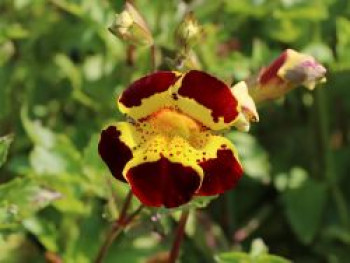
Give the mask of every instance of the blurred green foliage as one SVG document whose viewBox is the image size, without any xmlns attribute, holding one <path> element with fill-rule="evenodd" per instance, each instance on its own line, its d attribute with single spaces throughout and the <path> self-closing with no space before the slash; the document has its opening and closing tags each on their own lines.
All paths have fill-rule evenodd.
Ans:
<svg viewBox="0 0 350 263">
<path fill-rule="evenodd" d="M 249 255 L 245 253 L 254 239 L 261 237 L 272 253 L 299 262 L 347 262 L 350 254 L 350 194 L 348 190 L 350 165 L 350 88 L 350 2 L 345 0 L 192 0 L 190 5 L 204 29 L 205 39 L 194 49 L 200 66 L 205 70 L 227 81 L 244 79 L 266 65 L 283 50 L 289 47 L 312 54 L 328 67 L 328 84 L 312 93 L 300 88 L 288 95 L 285 99 L 263 105 L 259 109 L 261 120 L 249 135 L 233 131 L 227 135 L 237 145 L 246 174 L 236 189 L 216 199 L 206 208 L 192 214 L 183 246 L 182 262 L 266 262 L 286 262 L 281 257 L 271 256 L 265 250 L 256 256 L 253 247 Z M 97 150 L 99 132 L 104 125 L 120 120 L 123 116 L 116 110 L 115 98 L 132 81 L 150 71 L 150 55 L 146 48 L 130 49 L 106 30 L 123 6 L 123 0 L 1 0 L 0 5 L 0 135 L 0 204 L 0 262 L 52 262 L 59 257 L 65 262 L 84 263 L 93 261 L 111 222 L 118 216 L 122 201 L 127 191 L 127 186 L 114 180 L 98 157 Z M 112 246 L 106 262 L 139 262 L 169 248 L 173 237 L 174 217 L 167 211 L 145 210 L 140 216 Z M 174 29 L 184 15 L 185 5 L 181 0 L 134 1 L 149 24 L 157 45 L 157 61 L 161 68 L 166 69 L 167 56 L 175 53 Z M 133 200 L 133 207 L 138 206 L 138 200 Z"/>
</svg>

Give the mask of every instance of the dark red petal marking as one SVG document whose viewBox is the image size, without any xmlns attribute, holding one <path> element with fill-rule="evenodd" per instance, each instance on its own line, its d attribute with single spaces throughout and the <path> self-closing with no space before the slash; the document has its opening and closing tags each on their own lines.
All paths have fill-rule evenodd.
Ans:
<svg viewBox="0 0 350 263">
<path fill-rule="evenodd" d="M 224 192 L 233 188 L 241 177 L 243 172 L 242 168 L 233 154 L 231 150 L 220 149 L 217 153 L 217 158 L 213 159 L 209 159 L 199 164 L 202 168 L 204 172 L 204 177 L 202 185 L 196 195 L 202 196 L 206 196 L 220 194 Z"/>
<path fill-rule="evenodd" d="M 232 94 L 229 88 L 226 84 L 214 77 L 206 73 L 200 71 L 192 70 L 185 75 L 182 81 L 182 85 L 177 93 L 181 96 L 186 97 L 193 99 L 198 103 L 212 110 L 212 116 L 215 122 L 218 122 L 219 117 L 224 117 L 224 122 L 228 123 L 232 121 L 236 118 L 238 114 L 237 107 L 237 101 Z"/>
<path fill-rule="evenodd" d="M 127 107 L 137 106 L 141 105 L 141 101 L 142 99 L 150 97 L 156 93 L 160 93 L 167 90 L 170 86 L 174 84 L 178 78 L 174 72 L 168 71 L 161 71 L 146 76 L 132 83 L 122 94 L 119 101 Z"/>
<path fill-rule="evenodd" d="M 98 147 L 99 154 L 108 167 L 110 171 L 115 178 L 124 182 L 126 181 L 122 174 L 123 169 L 126 164 L 133 156 L 131 151 L 129 147 L 124 143 L 120 139 L 121 132 L 117 130 L 115 126 L 109 126 L 108 128 L 102 131 L 101 136 Z"/>
<path fill-rule="evenodd" d="M 143 163 L 138 166 L 132 168 L 126 173 L 133 192 L 140 200 L 144 204 L 148 206 L 158 207 L 163 205 L 169 208 L 179 206 L 188 202 L 192 197 L 200 184 L 200 178 L 197 172 L 190 167 L 186 167 L 179 163 L 173 163 L 161 156 L 161 159 L 155 162 L 149 162 Z"/>
<path fill-rule="evenodd" d="M 266 84 L 273 79 L 277 79 L 276 80 L 282 81 L 282 80 L 277 74 L 279 70 L 285 62 L 287 59 L 287 51 L 284 51 L 279 57 L 270 64 L 267 68 L 263 69 L 263 71 L 260 77 L 259 81 L 261 85 L 265 85 Z"/>
</svg>

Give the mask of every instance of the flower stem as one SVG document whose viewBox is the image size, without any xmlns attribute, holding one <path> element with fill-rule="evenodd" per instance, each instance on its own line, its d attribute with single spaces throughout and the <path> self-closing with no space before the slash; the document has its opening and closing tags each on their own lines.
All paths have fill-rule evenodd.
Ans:
<svg viewBox="0 0 350 263">
<path fill-rule="evenodd" d="M 327 101 L 325 91 L 324 89 L 317 89 L 315 92 L 315 99 L 316 121 L 316 127 L 319 134 L 319 141 L 320 147 L 321 159 L 323 163 L 323 172 L 324 178 L 330 186 L 330 191 L 332 196 L 334 200 L 335 206 L 337 210 L 340 221 L 343 227 L 348 228 L 349 226 L 349 216 L 344 196 L 337 182 L 332 152 L 330 148 L 329 141 L 329 130 L 328 132 L 329 117 L 327 107 Z"/>
<path fill-rule="evenodd" d="M 117 221 L 119 223 L 124 220 L 125 217 L 128 209 L 131 203 L 131 201 L 133 194 L 131 190 L 129 190 L 129 191 L 124 202 L 121 212 Z"/>
<path fill-rule="evenodd" d="M 186 208 L 182 211 L 181 217 L 179 221 L 178 226 L 176 232 L 176 234 L 169 257 L 169 263 L 175 263 L 178 257 L 180 249 L 181 243 L 183 239 L 185 231 L 185 227 L 188 219 L 189 214 L 189 210 L 190 209 Z"/>
<path fill-rule="evenodd" d="M 98 254 L 94 262 L 97 263 L 102 263 L 109 249 L 113 242 L 116 238 L 122 231 L 134 218 L 142 209 L 144 207 L 141 205 L 132 213 L 128 216 L 126 215 L 129 207 L 131 203 L 131 200 L 133 195 L 131 191 L 132 190 L 130 190 L 125 200 L 120 214 L 118 218 L 113 224 L 111 228 L 107 234 L 105 239 L 102 245 L 99 250 Z"/>
<path fill-rule="evenodd" d="M 131 67 L 133 67 L 135 63 L 135 46 L 130 44 L 129 46 L 128 44 L 126 55 L 127 53 L 126 60 L 126 64 Z"/>
<path fill-rule="evenodd" d="M 155 72 L 156 70 L 156 49 L 155 44 L 154 44 L 150 46 L 150 52 L 151 68 L 151 72 Z"/>
</svg>

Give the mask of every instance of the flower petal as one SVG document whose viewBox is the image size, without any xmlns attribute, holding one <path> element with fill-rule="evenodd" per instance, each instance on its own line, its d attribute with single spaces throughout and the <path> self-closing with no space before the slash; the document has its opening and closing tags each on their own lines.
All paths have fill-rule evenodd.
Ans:
<svg viewBox="0 0 350 263">
<path fill-rule="evenodd" d="M 175 95 L 178 99 L 176 104 L 181 111 L 204 124 L 206 126 L 214 130 L 218 130 L 227 128 L 233 124 L 238 115 L 239 107 L 238 102 L 231 92 L 229 88 L 225 83 L 206 73 L 196 70 L 192 70 L 185 74 L 181 81 L 181 84 Z"/>
<path fill-rule="evenodd" d="M 146 76 L 136 81 L 129 86 L 122 94 L 119 99 L 118 105 L 121 112 L 126 114 L 136 120 L 144 118 L 156 111 L 171 104 L 171 98 L 169 90 L 175 83 L 179 77 L 179 73 L 168 71 L 161 71 Z"/>
<path fill-rule="evenodd" d="M 188 166 L 185 166 L 181 163 L 170 162 L 167 158 L 162 157 L 158 160 L 153 162 L 145 162 L 128 170 L 126 176 L 134 194 L 139 198 L 142 203 L 148 206 L 158 207 L 163 205 L 169 208 L 179 206 L 188 202 L 192 197 L 200 185 L 201 179 L 196 170 L 195 170 Z"/>
<path fill-rule="evenodd" d="M 303 85 L 307 88 L 311 90 L 315 88 L 316 84 L 320 83 L 325 82 L 325 78 L 326 70 L 315 58 L 309 55 L 297 52 L 291 49 L 286 50 L 287 55 L 287 59 L 280 69 L 278 71 L 278 76 L 286 81 L 288 81 L 296 85 Z"/>
<path fill-rule="evenodd" d="M 317 84 L 325 82 L 326 80 L 325 75 L 327 70 L 313 57 L 306 54 L 297 52 L 291 49 L 287 49 L 267 67 L 262 69 L 258 76 L 251 77 L 247 82 L 250 95 L 256 103 L 272 99 L 276 99 L 283 96 L 290 91 L 300 85 L 304 86 L 310 90 L 314 89 Z"/>
<path fill-rule="evenodd" d="M 217 136 L 212 136 L 205 149 L 209 158 L 207 158 L 200 162 L 199 164 L 203 170 L 204 176 L 202 184 L 196 195 L 202 196 L 206 196 L 220 194 L 224 192 L 233 188 L 237 183 L 243 174 L 243 170 L 241 165 L 238 159 L 236 151 L 234 147 L 231 142 L 227 139 L 223 137 Z"/>
<path fill-rule="evenodd" d="M 136 120 L 141 120 L 163 108 L 170 108 L 178 110 L 198 121 L 208 128 L 215 130 L 225 129 L 231 126 L 237 118 L 240 107 L 238 102 L 231 92 L 229 88 L 225 83 L 206 73 L 199 71 L 193 70 L 183 75 L 176 72 L 160 72 L 149 75 L 135 82 L 124 91 L 119 100 L 119 108 L 121 112 L 125 113 Z"/>
<path fill-rule="evenodd" d="M 200 157 L 196 156 L 196 152 L 186 139 L 179 136 L 170 138 L 165 135 L 157 134 L 149 137 L 144 144 L 134 152 L 134 156 L 126 165 L 123 172 L 125 178 L 131 186 L 134 193 L 140 200 L 144 204 L 150 206 L 159 206 L 163 205 L 167 207 L 172 207 L 181 205 L 189 201 L 192 196 L 200 186 L 203 179 L 203 171 L 196 161 Z"/>
<path fill-rule="evenodd" d="M 132 137 L 134 127 L 128 123 L 119 123 L 115 126 L 110 126 L 102 131 L 98 147 L 99 154 L 108 167 L 114 177 L 117 179 L 125 182 L 122 172 L 126 164 L 133 156 L 132 149 L 135 145 L 135 141 Z"/>
<path fill-rule="evenodd" d="M 286 50 L 276 59 L 272 62 L 272 64 L 262 70 L 262 74 L 260 75 L 259 80 L 260 85 L 267 85 L 270 81 L 279 82 L 283 82 L 278 73 L 280 69 L 286 61 L 288 56 L 287 50 Z"/>
<path fill-rule="evenodd" d="M 231 90 L 233 94 L 239 102 L 241 106 L 241 111 L 237 120 L 234 125 L 238 130 L 243 131 L 249 131 L 250 127 L 250 122 L 257 122 L 259 121 L 259 117 L 258 113 L 256 109 L 256 106 L 251 96 L 249 95 L 247 86 L 245 82 L 241 81 L 233 86 Z"/>
</svg>

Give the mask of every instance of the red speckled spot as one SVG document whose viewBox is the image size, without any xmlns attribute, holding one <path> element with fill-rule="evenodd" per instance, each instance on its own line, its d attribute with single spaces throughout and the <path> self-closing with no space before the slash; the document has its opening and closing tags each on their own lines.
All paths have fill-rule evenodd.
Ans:
<svg viewBox="0 0 350 263">
<path fill-rule="evenodd" d="M 178 78 L 174 72 L 168 71 L 161 71 L 146 76 L 132 83 L 122 94 L 119 101 L 126 107 L 141 106 L 141 100 L 145 98 L 151 97 L 152 95 L 166 91 L 169 87 L 175 83 Z"/>
<path fill-rule="evenodd" d="M 209 159 L 199 164 L 202 168 L 204 172 L 204 177 L 202 185 L 196 195 L 203 196 L 207 196 L 219 194 L 231 189 L 235 186 L 242 175 L 243 171 L 241 166 L 233 155 L 232 151 L 227 149 L 223 150 L 222 149 L 217 151 L 217 158 L 213 159 Z"/>
<path fill-rule="evenodd" d="M 179 163 L 173 163 L 161 156 L 161 159 L 155 162 L 146 162 L 132 168 L 126 173 L 133 192 L 140 200 L 144 204 L 148 206 L 158 207 L 163 205 L 169 208 L 179 206 L 188 202 L 192 197 L 200 184 L 200 178 L 196 171 Z"/>
<path fill-rule="evenodd" d="M 263 71 L 260 77 L 260 84 L 264 85 L 266 84 L 273 79 L 277 80 L 282 81 L 277 75 L 278 70 L 280 69 L 285 62 L 287 58 L 287 51 L 284 51 L 279 57 L 270 64 L 267 68 L 263 69 Z"/>
<path fill-rule="evenodd" d="M 115 178 L 124 182 L 127 182 L 122 175 L 122 172 L 126 164 L 133 156 L 131 151 L 129 147 L 124 143 L 120 139 L 121 132 L 117 130 L 115 126 L 109 126 L 108 128 L 102 131 L 101 136 L 98 147 L 99 154 L 108 167 L 110 171 Z"/>
<path fill-rule="evenodd" d="M 184 77 L 182 81 L 182 85 L 179 90 L 178 94 L 181 96 L 193 99 L 198 103 L 211 110 L 212 110 L 212 115 L 214 122 L 218 122 L 219 117 L 223 117 L 225 122 L 228 123 L 232 121 L 236 118 L 238 114 L 237 109 L 237 101 L 232 94 L 229 88 L 226 84 L 214 77 L 206 73 L 200 71 L 192 70 L 187 73 Z"/>
</svg>

